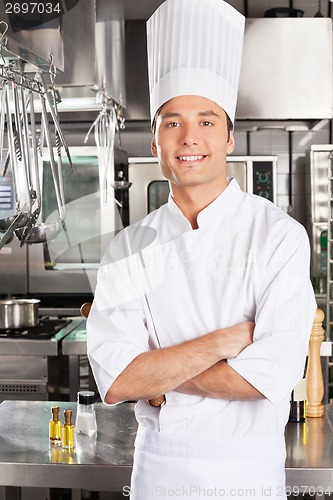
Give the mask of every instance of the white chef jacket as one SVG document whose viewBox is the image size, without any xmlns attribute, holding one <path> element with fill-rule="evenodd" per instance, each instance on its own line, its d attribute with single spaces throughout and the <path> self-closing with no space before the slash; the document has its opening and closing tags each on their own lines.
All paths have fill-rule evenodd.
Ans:
<svg viewBox="0 0 333 500">
<path fill-rule="evenodd" d="M 179 488 L 225 488 L 231 497 L 230 489 L 254 487 L 257 495 L 249 494 L 248 498 L 284 498 L 284 430 L 289 414 L 289 394 L 303 374 L 309 336 L 316 308 L 313 291 L 309 277 L 309 243 L 303 226 L 265 199 L 241 191 L 236 181 L 232 179 L 225 190 L 197 216 L 198 229 L 193 229 L 171 197 L 166 204 L 135 225 L 125 229 L 112 241 L 99 269 L 95 299 L 87 322 L 88 356 L 103 400 L 113 381 L 134 358 L 144 351 L 170 346 L 245 321 L 255 321 L 253 342 L 235 358 L 228 360 L 229 365 L 264 395 L 265 399 L 253 401 L 231 401 L 171 392 L 166 395 L 166 404 L 159 408 L 153 408 L 145 401 L 138 401 L 135 412 L 139 424 L 133 478 L 136 491 L 130 498 L 147 498 L 157 496 L 175 496 Z M 195 499 L 205 495 L 187 490 L 179 496 Z M 148 480 L 144 481 L 144 471 L 150 468 Z M 164 487 L 164 495 L 156 492 L 159 487 Z M 247 498 L 243 491 L 237 495 Z"/>
</svg>

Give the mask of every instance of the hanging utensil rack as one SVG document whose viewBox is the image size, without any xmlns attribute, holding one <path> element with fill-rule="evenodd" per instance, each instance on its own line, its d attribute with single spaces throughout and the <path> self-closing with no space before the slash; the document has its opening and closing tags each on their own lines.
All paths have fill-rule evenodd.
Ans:
<svg viewBox="0 0 333 500">
<path fill-rule="evenodd" d="M 40 94 L 44 94 L 43 88 L 40 82 L 24 74 L 5 65 L 0 63 L 0 80 L 5 81 L 12 82 L 19 86 L 19 87 L 23 87 L 35 93 Z"/>
<path fill-rule="evenodd" d="M 39 69 L 33 79 L 14 65 L 22 63 L 16 60 L 6 61 L 2 54 L 2 49 L 5 45 L 5 32 L 0 35 L 0 87 L 3 91 L 3 100 L 7 99 L 5 109 L 0 110 L 4 115 L 1 120 L 2 129 L 7 122 L 8 150 L 3 173 L 4 175 L 10 163 L 12 172 L 16 214 L 0 220 L 0 232 L 4 233 L 0 238 L 0 250 L 14 233 L 21 241 L 21 246 L 26 243 L 37 243 L 51 241 L 57 236 L 64 225 L 65 211 L 65 205 L 63 179 L 59 156 L 63 147 L 73 171 L 70 153 L 60 126 L 55 101 L 50 97 L 49 92 L 54 96 L 56 91 L 54 81 L 55 73 L 54 58 L 50 55 L 50 63 L 49 72 L 52 77 L 52 90 L 47 87 L 42 73 Z M 49 111 L 55 128 L 55 138 L 58 156 L 58 171 L 52 161 L 52 174 L 59 214 L 59 221 L 50 227 L 38 221 L 41 210 L 41 196 L 39 183 L 38 160 L 36 156 L 38 153 L 34 107 L 34 97 L 37 93 L 42 105 L 42 126 L 47 142 L 50 155 L 53 160 L 53 151 L 52 136 L 47 117 Z M 3 158 L 3 140 L 1 140 L 0 158 Z M 30 113 L 30 128 L 28 122 L 27 113 Z M 13 99 L 8 98 L 11 90 Z"/>
</svg>

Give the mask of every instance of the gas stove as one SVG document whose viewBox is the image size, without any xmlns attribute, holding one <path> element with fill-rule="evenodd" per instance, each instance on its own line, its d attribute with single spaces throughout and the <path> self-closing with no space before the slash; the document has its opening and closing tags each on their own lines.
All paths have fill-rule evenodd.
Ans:
<svg viewBox="0 0 333 500">
<path fill-rule="evenodd" d="M 0 329 L 0 338 L 4 338 L 31 339 L 31 340 L 35 339 L 37 340 L 48 339 L 55 335 L 59 331 L 70 323 L 71 320 L 59 319 L 41 318 L 38 326 L 25 328 L 11 329 Z"/>
</svg>

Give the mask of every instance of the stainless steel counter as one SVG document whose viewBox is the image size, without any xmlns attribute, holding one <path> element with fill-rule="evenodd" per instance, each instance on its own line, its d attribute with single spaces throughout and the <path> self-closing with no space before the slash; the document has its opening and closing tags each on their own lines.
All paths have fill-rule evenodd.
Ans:
<svg viewBox="0 0 333 500">
<path fill-rule="evenodd" d="M 15 487 L 27 487 L 31 486 L 82 489 L 101 491 L 121 491 L 124 486 L 129 485 L 132 464 L 133 444 L 137 427 L 133 411 L 133 404 L 125 403 L 112 407 L 108 407 L 100 403 L 95 403 L 98 427 L 97 440 L 91 439 L 84 436 L 78 438 L 75 450 L 71 453 L 58 448 L 50 447 L 48 441 L 48 424 L 51 414 L 51 407 L 56 404 L 63 410 L 69 408 L 76 412 L 76 404 L 65 402 L 58 403 L 42 401 L 4 401 L 0 406 L 0 484 Z M 287 452 L 286 471 L 288 488 L 303 495 L 308 492 L 314 496 L 314 491 L 321 493 L 330 488 L 333 493 L 333 405 L 325 406 L 325 417 L 321 419 L 310 419 L 304 424 L 289 423 L 286 431 Z"/>
<path fill-rule="evenodd" d="M 100 491 L 121 491 L 124 485 L 129 484 L 132 465 L 133 445 L 136 429 L 136 424 L 133 412 L 133 404 L 126 403 L 113 407 L 108 407 L 100 403 L 95 403 L 98 429 L 97 440 L 83 435 L 78 437 L 75 450 L 71 453 L 58 447 L 50 447 L 48 437 L 48 427 L 51 416 L 51 407 L 55 405 L 60 406 L 61 415 L 64 409 L 72 409 L 75 418 L 76 404 L 71 402 L 23 401 L 4 401 L 0 406 L 0 485 L 19 487 L 63 488 L 82 489 Z M 15 497 L 11 489 L 11 498 Z"/>
<path fill-rule="evenodd" d="M 296 491 L 300 488 L 300 493 L 323 492 L 329 489 L 333 493 L 333 405 L 325 405 L 325 414 L 324 418 L 308 418 L 305 423 L 288 423 L 286 430 L 286 436 L 287 458 L 286 464 L 287 478 L 287 484 Z M 308 487 L 307 491 L 304 489 Z"/>
</svg>

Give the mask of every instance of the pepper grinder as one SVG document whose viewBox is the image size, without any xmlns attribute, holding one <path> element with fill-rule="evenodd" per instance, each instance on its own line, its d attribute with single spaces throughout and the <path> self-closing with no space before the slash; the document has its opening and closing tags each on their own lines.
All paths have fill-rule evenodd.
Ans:
<svg viewBox="0 0 333 500">
<path fill-rule="evenodd" d="M 77 395 L 77 409 L 75 427 L 77 433 L 85 434 L 89 436 L 93 436 L 97 431 L 96 415 L 93 403 L 94 403 L 94 391 L 79 391 Z"/>
</svg>

